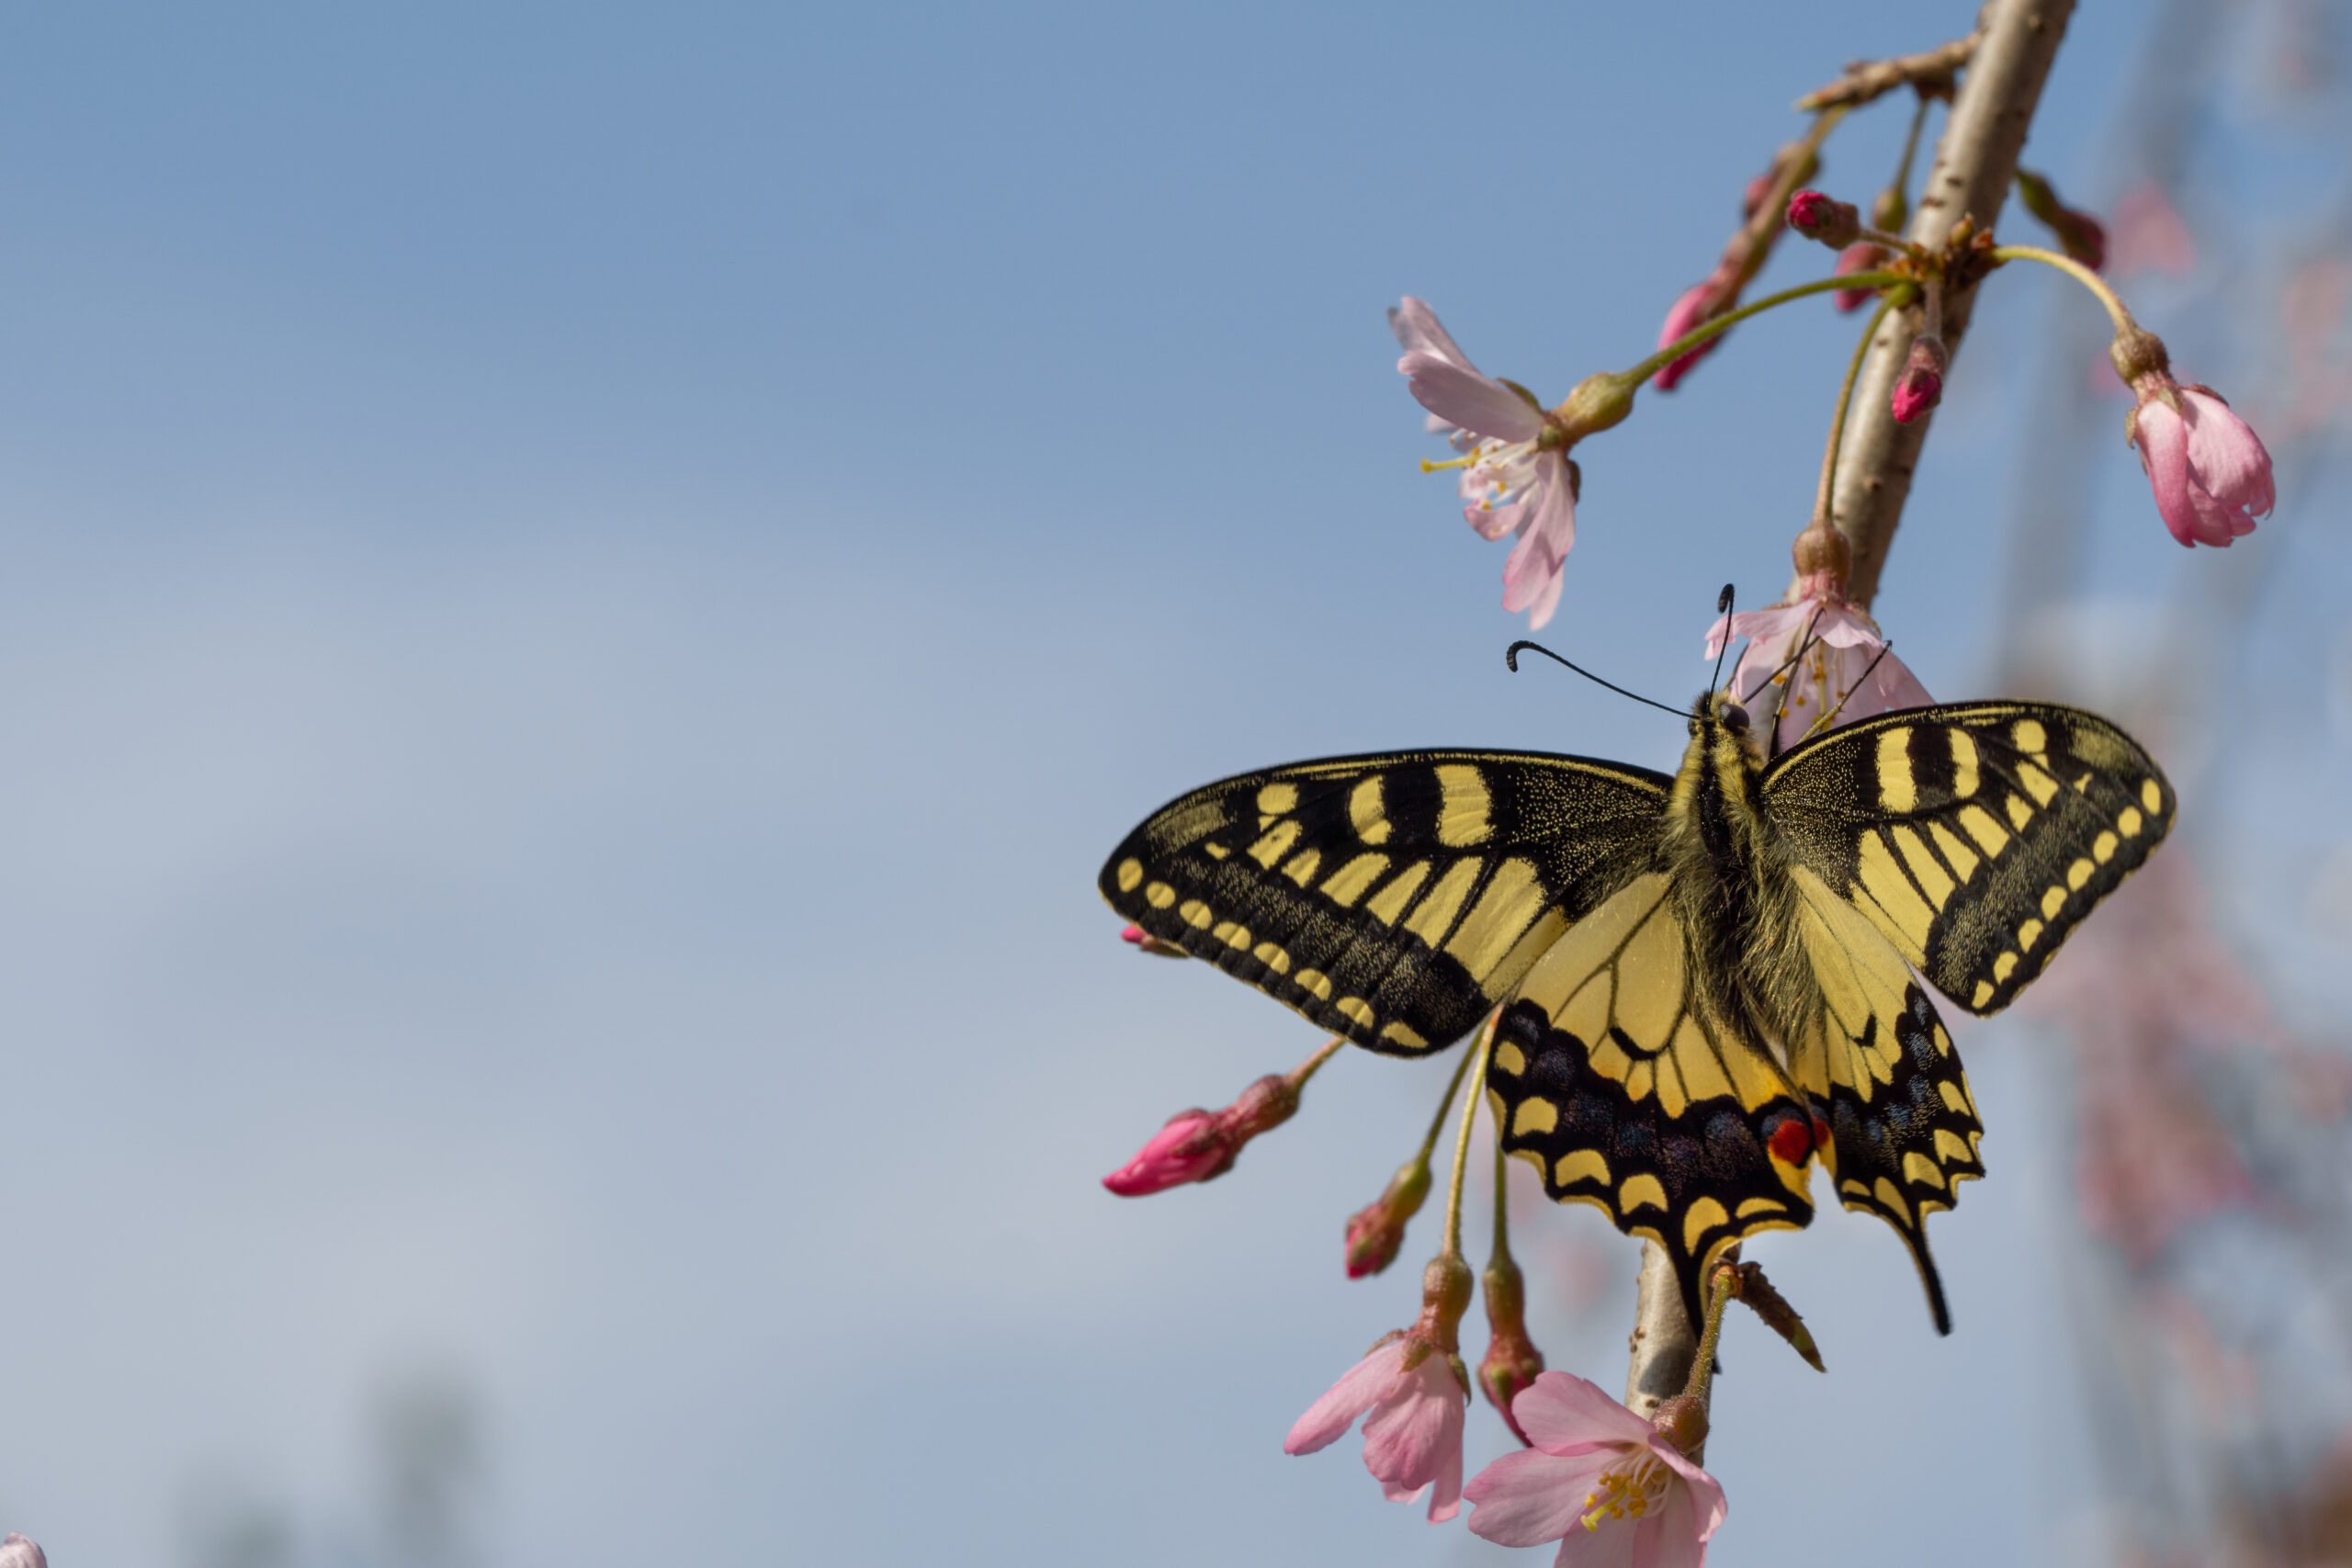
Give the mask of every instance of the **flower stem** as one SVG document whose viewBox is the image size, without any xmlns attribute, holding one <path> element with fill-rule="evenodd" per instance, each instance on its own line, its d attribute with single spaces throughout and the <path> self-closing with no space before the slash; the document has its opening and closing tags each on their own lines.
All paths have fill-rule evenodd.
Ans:
<svg viewBox="0 0 2352 1568">
<path fill-rule="evenodd" d="M 1856 384 L 1869 349 L 1894 303 L 1890 298 L 1881 298 L 1854 349 L 1838 392 L 1825 452 L 1812 521 L 1814 526 L 1827 526 L 1832 514 L 1836 468 Z"/>
<path fill-rule="evenodd" d="M 1904 274 L 1886 269 L 1815 280 L 1767 296 L 1707 321 L 1623 373 L 1625 378 L 1637 383 L 1743 320 L 1761 312 L 1808 297 L 1838 289 L 1867 289 L 1916 281 Z"/>
<path fill-rule="evenodd" d="M 1419 1151 L 1419 1159 L 1424 1163 L 1429 1159 L 1442 1131 L 1454 1099 L 1476 1055 L 1475 1049 L 1467 1051 L 1457 1064 L 1446 1091 L 1433 1117 Z"/>
<path fill-rule="evenodd" d="M 1474 1080 L 1464 1100 L 1453 1167 L 1446 1216 L 1444 1254 L 1458 1258 L 1461 1254 L 1462 1202 L 1472 1128 L 1478 1104 L 1477 1086 Z M 1465 1056 L 1464 1068 L 1485 1062 L 1499 1019 L 1499 1011 L 1490 1017 L 1470 1054 Z"/>
<path fill-rule="evenodd" d="M 1321 1046 L 1295 1069 L 1286 1076 L 1287 1086 L 1295 1092 L 1302 1088 L 1347 1042 L 1345 1036 L 1334 1036 Z"/>
<path fill-rule="evenodd" d="M 2051 265 L 2073 276 L 2095 295 L 2106 310 L 2119 333 L 2136 330 L 2136 323 L 2121 299 L 2097 272 L 2064 254 L 2035 246 L 2020 245 L 1996 246 L 1989 254 L 1994 261 L 2030 260 Z"/>
<path fill-rule="evenodd" d="M 1709 1284 L 1705 1323 L 1685 1393 L 1703 1404 L 1709 1397 L 1709 1386 L 1725 1311 L 1738 1279 L 1736 1269 L 1719 1266 Z"/>
<path fill-rule="evenodd" d="M 1494 1202 L 1493 1238 L 1489 1268 L 1511 1262 L 1508 1240 L 1507 1195 L 1507 1157 L 1498 1134 L 1495 1141 Z"/>
</svg>

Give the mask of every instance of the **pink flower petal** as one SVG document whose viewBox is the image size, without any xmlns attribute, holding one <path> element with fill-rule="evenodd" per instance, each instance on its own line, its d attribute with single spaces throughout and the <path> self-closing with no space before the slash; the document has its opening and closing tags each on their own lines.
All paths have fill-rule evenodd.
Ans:
<svg viewBox="0 0 2352 1568">
<path fill-rule="evenodd" d="M 1397 369 L 1408 378 L 1409 391 L 1430 412 L 1453 423 L 1483 435 L 1511 442 L 1532 440 L 1542 431 L 1542 414 L 1523 397 L 1495 380 L 1425 351 L 1413 351 L 1399 359 Z"/>
<path fill-rule="evenodd" d="M 1544 533 L 1537 526 L 1526 526 L 1507 561 L 1504 575 L 1503 609 L 1513 614 L 1532 608 L 1561 570 L 1560 558 L 1550 550 Z"/>
<path fill-rule="evenodd" d="M 1427 1517 L 1430 1523 L 1442 1523 L 1450 1520 L 1459 1513 L 1464 1491 L 1462 1435 L 1457 1431 L 1440 1465 Z"/>
<path fill-rule="evenodd" d="M 1637 1529 L 1624 1521 L 1604 1520 L 1597 1529 L 1572 1529 L 1563 1538 L 1559 1552 L 1555 1558 L 1555 1568 L 1649 1568 L 1637 1557 L 1636 1549 L 1639 1539 Z"/>
<path fill-rule="evenodd" d="M 1649 1441 L 1655 1429 L 1649 1424 L 1589 1381 L 1559 1371 L 1545 1371 L 1513 1400 L 1512 1413 L 1531 1443 L 1537 1449 L 1557 1455 L 1580 1451 L 1600 1443 L 1644 1445 Z"/>
<path fill-rule="evenodd" d="M 2185 547 L 2194 543 L 2197 516 L 2188 491 L 2187 431 L 2181 417 L 2159 399 L 2150 399 L 2138 405 L 2136 419 L 2136 442 L 2159 513 L 2177 540 Z"/>
<path fill-rule="evenodd" d="M 1533 509 L 1533 498 L 1523 498 L 1499 508 L 1491 509 L 1474 505 L 1464 508 L 1464 518 L 1481 536 L 1489 540 L 1498 539 L 1521 529 Z"/>
<path fill-rule="evenodd" d="M 1366 1466 L 1379 1479 L 1416 1490 L 1436 1478 L 1448 1450 L 1459 1453 L 1466 1399 L 1445 1357 L 1431 1354 L 1396 1383 L 1396 1387 L 1375 1405 L 1364 1427 Z"/>
<path fill-rule="evenodd" d="M 1529 609 L 1529 626 L 1531 631 L 1540 631 L 1554 615 L 1562 594 L 1565 578 L 1564 572 L 1556 572 L 1552 575 Z"/>
<path fill-rule="evenodd" d="M 1574 1529 L 1601 1470 L 1624 1455 L 1622 1447 L 1608 1446 L 1565 1458 L 1532 1449 L 1508 1453 L 1487 1466 L 1464 1488 L 1464 1495 L 1476 1506 L 1468 1526 L 1474 1534 L 1505 1546 L 1524 1547 L 1560 1538 Z"/>
<path fill-rule="evenodd" d="M 1379 1347 L 1349 1370 L 1296 1421 L 1284 1440 L 1284 1452 L 1295 1455 L 1316 1452 L 1343 1436 L 1359 1416 L 1396 1387 L 1406 1346 L 1402 1339 Z"/>
<path fill-rule="evenodd" d="M 1389 323 L 1401 346 L 1408 352 L 1426 351 L 1474 372 L 1475 368 L 1425 302 L 1414 297 L 1404 297 L 1399 306 L 1389 311 Z"/>
<path fill-rule="evenodd" d="M 2242 514 L 2267 515 L 2276 503 L 2271 460 L 2258 435 L 2221 398 L 2191 386 L 2180 391 L 2188 429 L 2188 458 L 2193 475 L 2219 502 Z"/>
</svg>

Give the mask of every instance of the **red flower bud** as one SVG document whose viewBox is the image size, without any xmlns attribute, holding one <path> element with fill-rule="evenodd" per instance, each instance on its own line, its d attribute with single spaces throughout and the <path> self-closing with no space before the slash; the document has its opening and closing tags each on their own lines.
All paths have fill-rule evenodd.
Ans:
<svg viewBox="0 0 2352 1568">
<path fill-rule="evenodd" d="M 1251 1138 L 1280 1124 L 1297 1111 L 1298 1090 L 1283 1075 L 1268 1075 L 1250 1085 L 1232 1105 L 1215 1112 L 1194 1109 L 1173 1117 L 1125 1166 L 1103 1179 L 1103 1186 L 1121 1196 L 1143 1196 L 1185 1183 L 1213 1179 L 1229 1168 L 1241 1147 Z"/>
<path fill-rule="evenodd" d="M 1896 422 L 1906 424 L 1918 419 L 1939 402 L 1944 375 L 1949 367 L 1949 354 L 1939 337 L 1924 333 L 1916 338 L 1892 392 L 1892 410 Z"/>
<path fill-rule="evenodd" d="M 1131 923 L 1124 928 L 1121 933 L 1122 940 L 1136 947 L 1139 952 L 1158 956 L 1182 959 L 1189 956 L 1182 948 L 1148 934 L 1138 925 Z"/>
<path fill-rule="evenodd" d="M 1528 1337 L 1523 1320 L 1524 1280 L 1515 1263 L 1506 1254 L 1490 1262 L 1482 1278 L 1490 1333 L 1490 1347 L 1476 1373 L 1479 1385 L 1523 1445 L 1530 1441 L 1512 1412 L 1512 1401 L 1532 1383 L 1544 1368 L 1544 1357 Z"/>
<path fill-rule="evenodd" d="M 1853 204 L 1838 201 L 1820 191 L 1808 189 L 1796 192 L 1790 200 L 1786 218 L 1790 227 L 1806 237 L 1838 249 L 1849 245 L 1859 239 L 1861 225 L 1859 210 Z"/>
<path fill-rule="evenodd" d="M 1888 255 L 1882 246 L 1864 242 L 1849 245 L 1841 252 L 1833 271 L 1835 277 L 1876 270 Z M 1837 310 L 1849 311 L 1860 308 L 1876 297 L 1877 290 L 1867 288 L 1849 288 L 1836 291 L 1833 298 Z"/>
<path fill-rule="evenodd" d="M 1350 1218 L 1346 1230 L 1346 1270 L 1349 1278 L 1362 1278 L 1383 1271 L 1393 1260 L 1400 1248 L 1407 1224 L 1423 1203 L 1430 1186 L 1430 1171 L 1425 1157 L 1418 1157 L 1399 1168 L 1380 1198 Z"/>
</svg>

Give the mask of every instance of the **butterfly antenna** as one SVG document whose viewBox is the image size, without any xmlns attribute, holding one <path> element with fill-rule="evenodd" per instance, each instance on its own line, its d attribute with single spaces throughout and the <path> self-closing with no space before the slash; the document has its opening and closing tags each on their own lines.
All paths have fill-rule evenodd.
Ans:
<svg viewBox="0 0 2352 1568">
<path fill-rule="evenodd" d="M 1762 692 L 1766 686 L 1786 674 L 1790 678 L 1783 683 L 1776 703 L 1770 731 L 1771 749 L 1777 756 L 1779 731 L 1794 682 L 1793 671 L 1810 648 L 1821 616 L 1826 606 L 1821 606 L 1808 622 L 1795 651 L 1788 660 L 1759 681 L 1750 696 Z M 1736 699 L 1744 702 L 1751 699 Z"/>
<path fill-rule="evenodd" d="M 1735 600 L 1735 585 L 1727 582 L 1721 591 L 1718 601 L 1718 615 L 1725 617 L 1724 635 L 1710 685 L 1709 694 L 1713 695 L 1721 676 L 1723 661 L 1733 640 L 1733 635 L 1729 622 L 1729 615 Z"/>
<path fill-rule="evenodd" d="M 1883 644 L 1878 653 L 1840 699 L 1836 707 L 1808 729 L 1808 737 L 1822 732 L 1834 726 L 1837 716 L 1851 698 L 1868 681 L 1871 675 L 1891 650 L 1891 640 Z"/>
<path fill-rule="evenodd" d="M 1518 670 L 1518 655 L 1521 649 L 1532 649 L 1617 694 L 1679 716 L 1685 716 L 1683 710 L 1643 697 L 1587 671 L 1537 643 L 1523 639 L 1510 644 L 1506 653 L 1507 667 L 1515 673 Z"/>
</svg>

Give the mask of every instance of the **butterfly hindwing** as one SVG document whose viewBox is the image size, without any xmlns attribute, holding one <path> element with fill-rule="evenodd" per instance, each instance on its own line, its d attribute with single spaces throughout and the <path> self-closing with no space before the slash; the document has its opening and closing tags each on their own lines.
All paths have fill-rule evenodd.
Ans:
<svg viewBox="0 0 2352 1568">
<path fill-rule="evenodd" d="M 1541 953 L 1650 857 L 1670 780 L 1647 769 L 1529 752 L 1424 751 L 1327 759 L 1244 774 L 1193 791 L 1153 814 L 1113 852 L 1099 880 L 1102 895 L 1122 916 L 1295 1009 L 1323 1028 L 1382 1053 L 1419 1055 L 1467 1034 L 1514 987 Z"/>
<path fill-rule="evenodd" d="M 1984 1175 L 1976 1148 L 1982 1132 L 1958 1055 L 1925 990 L 1887 940 L 1855 905 L 1838 896 L 1812 871 L 1800 867 L 1792 873 L 1799 897 L 1799 926 L 1807 959 L 1818 982 L 1823 1008 L 1792 1043 L 1792 1072 L 1798 1084 L 1826 1111 L 1831 1135 L 1823 1156 L 1845 1207 L 1878 1214 L 1896 1229 L 1915 1257 L 1939 1332 L 1950 1333 L 1950 1315 L 1924 1233 L 1928 1213 L 1953 1206 L 1956 1182 Z"/>
<path fill-rule="evenodd" d="M 1813 1116 L 1776 1061 L 1703 1014 L 1688 966 L 1689 942 L 1668 874 L 1653 870 L 1638 876 L 1589 915 L 1538 960 L 1499 1016 L 1487 1083 L 1504 1148 L 1537 1166 L 1551 1197 L 1599 1205 L 1625 1233 L 1656 1240 L 1673 1258 L 1691 1322 L 1700 1322 L 1698 1283 L 1710 1261 L 1733 1242 L 1758 1230 L 1802 1227 L 1812 1217 L 1805 1179 L 1815 1138 Z"/>
<path fill-rule="evenodd" d="M 1981 1016 L 2000 1010 L 2040 972 L 2074 926 L 2144 859 L 2169 829 L 2177 801 L 2160 769 L 2131 738 L 2098 716 L 2055 705 L 1985 701 L 1895 712 L 1857 723 L 1801 744 L 1770 764 L 1761 784 L 1764 803 L 1796 861 L 1861 911 L 1909 963 L 1959 1006 Z"/>
</svg>

